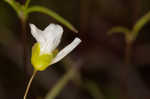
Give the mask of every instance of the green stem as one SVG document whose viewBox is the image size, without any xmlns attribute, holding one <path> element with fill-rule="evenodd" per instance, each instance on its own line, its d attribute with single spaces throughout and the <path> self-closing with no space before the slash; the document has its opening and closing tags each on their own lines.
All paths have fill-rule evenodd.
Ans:
<svg viewBox="0 0 150 99">
<path fill-rule="evenodd" d="M 26 0 L 25 7 L 24 5 L 25 9 L 27 9 L 31 1 L 32 0 Z"/>
<path fill-rule="evenodd" d="M 31 6 L 33 7 L 29 7 L 26 11 L 26 13 L 25 11 L 26 15 L 30 15 L 28 14 L 35 12 L 39 12 L 50 16 L 57 20 L 59 22 L 63 24 L 71 30 L 77 33 L 78 33 L 78 30 L 69 22 L 59 15 L 53 11 L 47 8 L 39 6 Z"/>
<path fill-rule="evenodd" d="M 58 82 L 57 84 L 56 82 L 56 84 L 47 95 L 45 99 L 55 99 L 56 97 L 65 86 L 68 82 L 69 81 L 71 80 L 76 73 L 76 71 L 77 73 L 76 68 L 70 68 L 72 69 L 68 71 Z"/>
<path fill-rule="evenodd" d="M 131 57 L 132 43 L 133 41 L 126 40 L 126 45 L 125 54 L 125 58 L 124 59 L 125 65 L 121 67 L 121 71 L 120 74 L 121 72 L 120 76 L 121 74 L 120 82 L 121 92 L 120 95 L 121 93 L 120 97 L 121 95 L 120 99 L 129 99 L 128 92 L 128 77 L 129 67 L 131 63 Z"/>
<path fill-rule="evenodd" d="M 23 60 L 24 68 L 25 73 L 27 73 L 27 65 L 28 59 L 27 58 L 28 54 L 28 50 L 27 47 L 28 49 L 27 38 L 26 26 L 27 24 L 26 25 L 27 21 L 23 15 L 22 18 L 20 17 L 21 24 L 22 30 L 21 36 L 23 48 L 23 58 L 22 56 Z"/>
<path fill-rule="evenodd" d="M 18 8 L 13 0 L 3 0 L 6 2 L 15 10 L 18 16 L 19 16 L 20 10 L 19 8 L 18 10 Z"/>
<path fill-rule="evenodd" d="M 82 79 L 81 74 L 79 72 L 74 76 L 73 81 L 73 83 L 84 89 L 86 89 L 89 94 L 94 98 L 92 99 L 104 99 L 104 95 L 103 95 L 95 82 L 91 81 L 87 81 L 84 83 Z M 67 64 L 69 63 L 67 62 L 72 60 L 65 60 L 64 62 L 63 60 L 64 67 L 66 70 L 67 72 L 70 67 L 68 66 L 71 64 Z"/>
<path fill-rule="evenodd" d="M 132 42 L 128 42 L 126 43 L 125 56 L 125 62 L 126 64 L 130 64 L 131 58 L 131 54 L 132 46 Z"/>
<path fill-rule="evenodd" d="M 104 97 L 98 87 L 97 84 L 96 84 L 92 81 L 88 81 L 85 83 L 85 88 L 90 92 L 88 93 L 92 93 L 91 94 L 94 99 L 104 99 Z"/>
<path fill-rule="evenodd" d="M 32 75 L 29 81 L 24 95 L 23 99 L 26 99 L 30 88 L 32 82 L 35 77 L 35 75 L 38 73 L 36 72 L 38 71 L 34 70 Z"/>
</svg>

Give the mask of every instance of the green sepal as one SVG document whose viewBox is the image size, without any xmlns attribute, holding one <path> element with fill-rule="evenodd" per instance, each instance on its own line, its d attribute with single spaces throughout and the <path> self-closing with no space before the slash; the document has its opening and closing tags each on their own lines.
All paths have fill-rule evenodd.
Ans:
<svg viewBox="0 0 150 99">
<path fill-rule="evenodd" d="M 53 54 L 52 53 L 48 54 L 44 54 L 40 55 L 40 44 L 39 43 L 35 43 L 33 47 L 32 46 L 32 51 L 31 62 L 33 66 L 36 70 L 41 71 L 45 70 L 46 68 L 50 66 L 51 63 L 53 58 Z"/>
</svg>

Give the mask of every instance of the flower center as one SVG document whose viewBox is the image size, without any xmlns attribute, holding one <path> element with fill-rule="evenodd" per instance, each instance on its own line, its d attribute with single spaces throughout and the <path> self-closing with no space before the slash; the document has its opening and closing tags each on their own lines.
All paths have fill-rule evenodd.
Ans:
<svg viewBox="0 0 150 99">
<path fill-rule="evenodd" d="M 56 55 L 58 53 L 55 53 L 55 51 L 51 53 L 46 54 L 42 54 L 41 56 L 40 51 L 40 44 L 39 43 L 35 43 L 32 49 L 32 51 L 31 62 L 33 66 L 36 70 L 41 71 L 45 70 L 51 63 L 53 59 Z"/>
</svg>

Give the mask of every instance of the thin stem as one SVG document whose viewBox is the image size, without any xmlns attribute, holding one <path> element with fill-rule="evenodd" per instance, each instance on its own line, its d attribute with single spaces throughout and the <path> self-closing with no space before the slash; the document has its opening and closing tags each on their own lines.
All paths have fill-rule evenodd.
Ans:
<svg viewBox="0 0 150 99">
<path fill-rule="evenodd" d="M 24 98 L 22 99 L 26 99 L 27 96 L 32 82 L 34 78 L 37 73 L 37 72 L 38 71 L 34 70 L 32 75 L 30 79 L 26 88 L 25 95 L 24 93 Z"/>
<path fill-rule="evenodd" d="M 97 85 L 97 84 L 92 81 L 88 81 L 84 84 L 83 84 L 92 96 L 93 98 L 94 99 L 104 99 L 104 97 Z"/>
<path fill-rule="evenodd" d="M 74 84 L 75 84 L 84 89 L 86 89 L 93 98 L 94 99 L 104 99 L 104 96 L 101 92 L 97 85 L 97 84 L 92 81 L 87 81 L 85 82 L 87 83 L 83 82 L 82 77 L 79 71 L 77 74 L 76 72 L 76 76 L 75 74 L 73 79 L 72 79 Z M 67 64 L 73 60 L 70 59 L 68 60 L 63 61 L 64 67 L 67 72 L 70 68 L 70 65 L 69 67 L 70 64 Z"/>
<path fill-rule="evenodd" d="M 31 6 L 33 7 L 28 7 L 30 8 L 26 9 L 25 14 L 28 15 L 31 13 L 36 12 L 42 13 L 47 15 L 53 18 L 59 22 L 63 24 L 71 30 L 75 32 L 76 33 L 78 33 L 78 30 L 68 21 L 52 10 L 41 6 Z"/>
<path fill-rule="evenodd" d="M 131 52 L 132 46 L 132 42 L 127 42 L 126 44 L 125 57 L 125 62 L 126 64 L 130 64 L 131 58 Z"/>
<path fill-rule="evenodd" d="M 121 94 L 120 92 L 121 96 L 120 99 L 129 99 L 128 92 L 128 77 L 129 67 L 131 63 L 131 58 L 132 44 L 134 42 L 130 41 L 126 41 L 125 57 L 124 59 L 125 65 L 121 67 L 121 73 L 120 71 L 121 75 L 120 73 L 121 77 L 120 79 L 121 83 L 120 81 L 121 87 L 120 85 L 121 89 Z"/>
<path fill-rule="evenodd" d="M 30 4 L 31 0 L 26 0 L 25 5 L 25 9 L 28 8 L 29 4 Z"/>
<path fill-rule="evenodd" d="M 27 38 L 26 25 L 27 25 L 26 22 L 27 22 L 24 16 L 22 17 L 20 17 L 21 25 L 22 31 L 21 36 L 23 47 L 23 58 L 22 56 L 23 60 L 22 58 L 24 67 L 24 72 L 27 73 L 27 68 L 28 58 L 27 60 L 28 53 L 28 49 Z"/>
<path fill-rule="evenodd" d="M 18 8 L 13 0 L 3 0 L 6 2 L 14 9 L 18 16 L 19 16 L 20 10 L 19 8 L 18 10 Z"/>
<path fill-rule="evenodd" d="M 68 71 L 58 82 L 57 84 L 56 82 L 56 84 L 47 95 L 45 99 L 55 99 L 55 98 L 64 87 L 68 82 L 69 81 L 71 80 L 73 76 L 77 73 L 76 70 L 76 68 L 70 68 L 72 69 Z"/>
</svg>

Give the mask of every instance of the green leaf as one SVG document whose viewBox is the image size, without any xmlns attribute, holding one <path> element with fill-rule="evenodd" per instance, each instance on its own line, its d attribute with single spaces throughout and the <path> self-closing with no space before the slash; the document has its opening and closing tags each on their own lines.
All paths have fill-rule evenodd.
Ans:
<svg viewBox="0 0 150 99">
<path fill-rule="evenodd" d="M 148 13 L 138 20 L 134 26 L 132 32 L 136 40 L 137 35 L 138 37 L 139 32 L 144 26 L 144 25 L 150 21 L 150 12 L 148 12 Z"/>
<path fill-rule="evenodd" d="M 39 6 L 33 6 L 31 7 L 26 9 L 26 14 L 28 15 L 30 13 L 34 12 L 38 12 L 46 14 L 52 17 L 58 21 L 63 24 L 71 30 L 77 33 L 78 32 L 76 28 L 75 30 L 75 27 L 69 22 L 59 15 L 53 11 L 47 8 Z"/>
<path fill-rule="evenodd" d="M 112 35 L 114 33 L 122 33 L 126 35 L 126 34 L 130 33 L 130 30 L 124 27 L 118 26 L 117 27 L 113 27 L 108 33 L 108 35 Z"/>
</svg>

